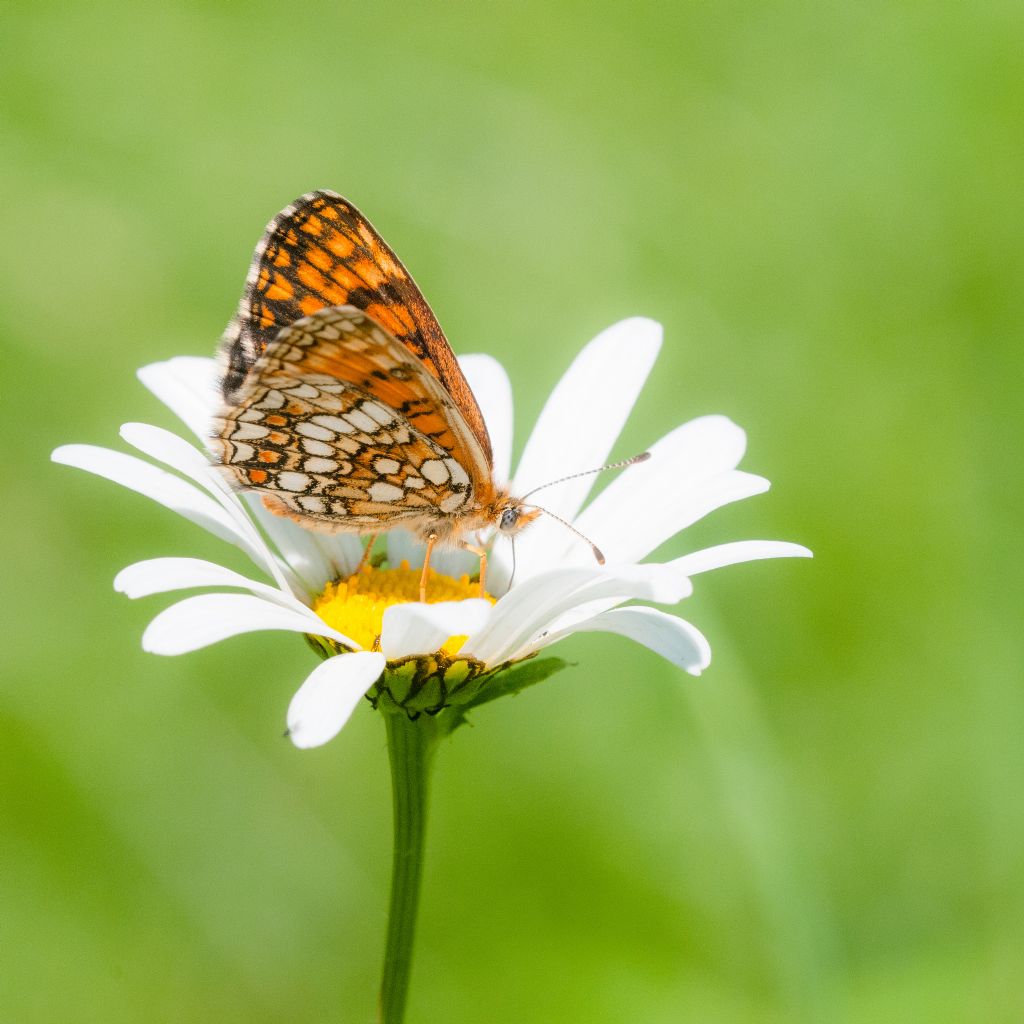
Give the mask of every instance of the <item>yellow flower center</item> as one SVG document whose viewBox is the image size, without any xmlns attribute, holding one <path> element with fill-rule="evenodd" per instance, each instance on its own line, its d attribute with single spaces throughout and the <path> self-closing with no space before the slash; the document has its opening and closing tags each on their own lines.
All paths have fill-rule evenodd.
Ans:
<svg viewBox="0 0 1024 1024">
<path fill-rule="evenodd" d="M 411 568 L 404 560 L 398 568 L 374 568 L 366 564 L 359 573 L 328 585 L 314 603 L 313 611 L 327 624 L 358 643 L 366 650 L 379 649 L 383 614 L 390 606 L 419 601 L 420 570 Z M 434 603 L 480 597 L 479 586 L 465 575 L 458 579 L 429 570 L 427 584 L 427 602 Z M 454 658 L 465 642 L 466 636 L 451 637 L 441 648 L 444 653 Z M 495 599 L 486 593 L 482 596 L 493 604 Z"/>
</svg>

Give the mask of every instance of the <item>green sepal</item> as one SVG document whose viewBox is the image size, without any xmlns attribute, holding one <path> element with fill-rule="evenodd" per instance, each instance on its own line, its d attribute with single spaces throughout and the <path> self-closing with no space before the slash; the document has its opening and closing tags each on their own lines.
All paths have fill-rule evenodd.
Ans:
<svg viewBox="0 0 1024 1024">
<path fill-rule="evenodd" d="M 323 661 L 339 652 L 331 646 L 331 642 L 326 638 L 312 634 L 304 634 L 304 638 L 309 646 Z"/>
<path fill-rule="evenodd" d="M 477 707 L 503 696 L 516 694 L 527 688 L 543 681 L 556 672 L 564 668 L 569 667 L 571 663 L 557 657 L 550 657 L 538 659 L 530 659 L 499 668 L 489 675 L 479 694 L 468 707 Z"/>
<path fill-rule="evenodd" d="M 450 694 L 459 690 L 470 676 L 473 667 L 471 662 L 464 660 L 456 660 L 449 665 L 444 671 L 443 676 L 446 688 Z"/>
<path fill-rule="evenodd" d="M 387 713 L 401 712 L 414 721 L 423 714 L 438 718 L 442 733 L 451 731 L 466 722 L 466 712 L 501 697 L 515 694 L 542 681 L 569 664 L 560 658 L 530 658 L 520 662 L 508 663 L 489 670 L 480 662 L 470 659 L 451 658 L 440 652 L 432 655 L 413 656 L 388 665 L 381 677 L 365 695 L 374 709 Z M 307 635 L 306 641 L 323 659 L 334 655 L 333 642 Z"/>
<path fill-rule="evenodd" d="M 404 701 L 402 705 L 408 713 L 414 714 L 425 711 L 438 711 L 446 706 L 446 697 L 442 680 L 436 671 L 426 674 L 418 691 Z"/>
<path fill-rule="evenodd" d="M 561 669 L 568 667 L 572 664 L 556 656 L 540 659 L 530 659 L 498 668 L 476 680 L 480 685 L 474 697 L 455 707 L 450 708 L 451 719 L 449 732 L 466 723 L 468 712 L 501 697 L 518 694 L 527 688 L 542 682 Z"/>
<path fill-rule="evenodd" d="M 396 704 L 401 705 L 406 701 L 416 680 L 418 664 L 415 660 L 411 659 L 386 670 L 387 688 L 392 699 Z"/>
</svg>

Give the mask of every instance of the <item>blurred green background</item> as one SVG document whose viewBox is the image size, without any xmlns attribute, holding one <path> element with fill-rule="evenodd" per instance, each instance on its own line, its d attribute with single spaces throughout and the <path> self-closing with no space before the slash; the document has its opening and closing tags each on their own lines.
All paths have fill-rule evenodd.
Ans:
<svg viewBox="0 0 1024 1024">
<path fill-rule="evenodd" d="M 365 707 L 332 745 L 302 753 L 280 738 L 287 700 L 315 662 L 298 638 L 263 633 L 172 660 L 142 654 L 138 638 L 168 597 L 130 603 L 109 585 L 119 567 L 150 555 L 192 554 L 247 568 L 228 548 L 144 499 L 47 460 L 52 447 L 71 440 L 114 445 L 123 420 L 175 423 L 133 378 L 138 365 L 179 353 L 209 354 L 236 303 L 252 247 L 273 212 L 311 187 L 340 190 L 364 209 L 414 272 L 458 351 L 490 351 L 507 365 L 517 393 L 517 446 L 572 354 L 607 323 L 638 312 L 664 321 L 667 346 L 616 453 L 629 454 L 691 416 L 723 411 L 750 431 L 746 468 L 774 481 L 770 494 L 721 511 L 664 548 L 667 555 L 747 536 L 803 541 L 817 560 L 742 565 L 702 578 L 684 611 L 713 641 L 714 664 L 696 681 L 622 639 L 586 635 L 560 650 L 579 666 L 515 700 L 488 707 L 440 753 L 409 1022 L 1018 1022 L 1024 1018 L 1024 798 L 1019 441 L 1021 434 L 1024 21 L 1018 4 L 777 3 L 261 4 L 8 3 L 0 35 L 2 410 L 7 438 L 0 761 L 0 1005 L 5 1023 L 372 1021 L 384 934 L 391 802 L 382 723 Z"/>
</svg>

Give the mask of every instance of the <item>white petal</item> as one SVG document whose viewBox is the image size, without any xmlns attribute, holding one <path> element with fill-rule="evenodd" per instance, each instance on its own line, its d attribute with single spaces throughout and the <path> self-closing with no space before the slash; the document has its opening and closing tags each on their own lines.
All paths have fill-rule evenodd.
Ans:
<svg viewBox="0 0 1024 1024">
<path fill-rule="evenodd" d="M 637 641 L 696 677 L 710 664 L 711 650 L 707 640 L 696 628 L 684 620 L 656 609 L 644 607 L 626 607 L 603 612 L 569 629 L 556 632 L 544 637 L 543 641 L 532 649 L 538 649 L 574 633 L 593 631 L 616 633 Z"/>
<path fill-rule="evenodd" d="M 742 429 L 725 416 L 714 415 L 698 418 L 680 426 L 650 447 L 651 458 L 622 471 L 580 516 L 576 525 L 581 531 L 601 537 L 599 544 L 610 559 L 638 560 L 670 536 L 694 522 L 694 509 L 706 507 L 700 501 L 704 481 L 712 480 L 735 469 L 745 451 L 746 437 Z"/>
<path fill-rule="evenodd" d="M 622 518 L 603 517 L 595 524 L 585 511 L 578 521 L 578 527 L 589 536 L 597 536 L 609 562 L 633 562 L 645 557 L 662 543 L 724 505 L 765 492 L 771 487 L 767 479 L 735 469 L 711 478 L 678 485 L 670 484 L 660 498 L 645 497 L 631 510 L 624 509 Z M 553 557 L 564 564 L 585 564 L 588 560 L 587 552 L 575 548 Z"/>
<path fill-rule="evenodd" d="M 575 607 L 599 600 L 636 598 L 664 603 L 675 603 L 693 591 L 688 579 L 669 566 L 653 564 L 628 566 L 560 569 L 539 575 L 514 588 L 495 605 L 488 623 L 478 634 L 471 635 L 462 651 L 491 665 L 513 658 L 541 634 L 555 627 L 558 618 Z"/>
<path fill-rule="evenodd" d="M 369 539 L 357 534 L 343 533 L 316 535 L 314 531 L 305 531 L 295 523 L 291 524 L 306 534 L 313 533 L 315 541 L 326 554 L 334 570 L 330 578 L 335 579 L 353 574 L 362 559 L 365 544 Z"/>
<path fill-rule="evenodd" d="M 456 579 L 466 576 L 471 577 L 479 572 L 480 557 L 462 548 L 435 548 L 431 557 L 431 568 L 438 572 Z M 421 555 L 418 561 L 421 567 L 423 559 Z"/>
<path fill-rule="evenodd" d="M 411 569 L 422 568 L 425 552 L 425 545 L 419 541 L 407 530 L 397 528 L 388 532 L 386 537 L 388 565 L 396 568 L 405 560 Z M 472 576 L 477 573 L 479 566 L 479 558 L 466 550 L 455 548 L 435 548 L 431 558 L 431 568 L 440 573 L 457 579 L 464 575 Z"/>
<path fill-rule="evenodd" d="M 764 478 L 733 469 L 710 479 L 693 482 L 691 486 L 675 488 L 676 493 L 666 494 L 661 499 L 641 501 L 618 520 L 607 519 L 592 526 L 586 509 L 578 521 L 578 528 L 598 543 L 610 565 L 636 563 L 665 541 L 723 505 L 764 492 L 771 486 Z M 564 550 L 530 546 L 530 533 L 537 524 L 532 524 L 516 541 L 516 589 L 531 578 L 555 565 L 564 567 L 592 565 L 594 560 L 590 548 L 580 542 Z M 506 548 L 495 548 L 495 570 L 489 576 L 489 590 L 501 594 L 508 580 L 510 561 Z"/>
<path fill-rule="evenodd" d="M 492 611 L 491 603 L 482 599 L 468 599 L 462 601 L 440 602 L 432 604 L 410 603 L 390 606 L 384 613 L 382 623 L 381 650 L 389 661 L 412 655 L 434 653 L 452 636 L 467 636 L 477 632 L 484 627 Z"/>
<path fill-rule="evenodd" d="M 484 417 L 492 447 L 494 478 L 501 483 L 510 480 L 513 434 L 513 410 L 511 385 L 506 371 L 498 361 L 489 355 L 475 354 L 459 357 L 459 362 Z"/>
<path fill-rule="evenodd" d="M 319 635 L 331 638 L 352 647 L 360 647 L 355 642 L 329 627 L 309 609 L 291 609 L 255 596 L 234 594 L 205 594 L 188 598 L 161 612 L 145 630 L 142 641 L 143 649 L 156 654 L 174 655 L 196 650 L 232 636 L 263 630 L 282 630 Z"/>
<path fill-rule="evenodd" d="M 125 423 L 119 433 L 125 441 L 144 453 L 185 475 L 207 490 L 236 524 L 240 536 L 245 538 L 246 550 L 258 565 L 273 576 L 282 587 L 290 588 L 295 581 L 285 576 L 278 561 L 261 536 L 238 496 L 210 463 L 205 455 L 188 442 L 169 431 L 153 425 L 142 423 Z"/>
<path fill-rule="evenodd" d="M 745 451 L 746 439 L 744 431 L 725 416 L 711 415 L 692 420 L 675 429 L 651 446 L 649 460 L 629 467 L 614 477 L 579 518 L 579 528 L 608 532 L 609 527 L 619 529 L 650 503 L 671 504 L 692 494 L 696 482 L 714 477 L 736 468 Z"/>
<path fill-rule="evenodd" d="M 395 528 L 386 534 L 387 558 L 389 566 L 397 568 L 404 561 L 408 563 L 409 567 L 414 569 L 422 567 L 426 547 L 416 539 L 413 534 L 403 528 Z"/>
<path fill-rule="evenodd" d="M 122 425 L 119 432 L 121 437 L 135 448 L 186 475 L 211 492 L 223 493 L 228 488 L 204 454 L 192 444 L 171 431 L 154 425 L 138 422 L 130 422 Z"/>
<path fill-rule="evenodd" d="M 241 574 L 206 560 L 183 557 L 165 557 L 146 560 L 130 565 L 117 574 L 114 581 L 114 589 L 134 599 L 175 590 L 214 586 L 223 587 L 239 587 L 266 598 L 284 607 L 303 612 L 309 609 L 290 594 L 276 587 L 249 579 Z"/>
<path fill-rule="evenodd" d="M 261 526 L 289 565 L 303 582 L 309 595 L 319 593 L 327 581 L 350 575 L 359 563 L 362 555 L 362 544 L 355 534 L 326 534 L 304 528 L 295 521 L 273 513 L 264 506 L 257 494 L 246 494 L 245 498 L 250 514 Z"/>
<path fill-rule="evenodd" d="M 251 530 L 253 523 L 241 503 L 240 496 L 211 462 L 205 453 L 173 432 L 151 424 L 136 422 L 122 424 L 119 433 L 123 439 L 138 450 L 188 477 L 205 489 L 231 514 Z"/>
<path fill-rule="evenodd" d="M 515 476 L 513 491 L 517 495 L 566 475 L 600 466 L 605 462 L 649 374 L 661 345 L 662 328 L 656 321 L 634 317 L 607 328 L 582 350 L 552 392 L 528 441 Z M 564 518 L 574 518 L 595 480 L 589 476 L 557 485 L 544 493 L 543 505 Z"/>
<path fill-rule="evenodd" d="M 681 497 L 675 507 L 652 506 L 645 509 L 637 518 L 635 534 L 621 540 L 617 537 L 612 549 L 619 558 L 637 560 L 644 557 L 664 542 L 719 508 L 731 503 L 766 492 L 770 487 L 769 480 L 737 469 L 702 482 L 690 493 Z"/>
<path fill-rule="evenodd" d="M 552 392 L 527 443 L 512 485 L 513 494 L 524 495 L 534 488 L 572 474 L 594 469 L 605 463 L 649 373 L 661 345 L 661 326 L 652 320 L 633 318 L 609 327 L 583 349 Z M 522 579 L 561 563 L 559 554 L 574 545 L 576 564 L 592 558 L 589 546 L 552 518 L 543 515 L 516 540 L 517 578 Z M 592 474 L 545 489 L 536 500 L 556 516 L 572 521 L 596 480 Z M 492 592 L 503 593 L 511 576 L 511 548 L 504 542 L 495 546 L 492 576 Z"/>
<path fill-rule="evenodd" d="M 140 369 L 137 374 L 141 382 L 159 399 L 166 405 L 206 444 L 210 435 L 210 421 L 219 403 L 219 396 L 216 385 L 217 373 L 215 361 L 209 358 L 181 356 L 166 361 L 150 364 Z"/>
<path fill-rule="evenodd" d="M 650 447 L 651 458 L 621 471 L 581 514 L 574 525 L 600 547 L 609 562 L 637 562 L 661 543 L 725 501 L 724 494 L 732 501 L 767 488 L 767 481 L 743 475 L 728 478 L 729 486 L 738 485 L 740 490 L 723 492 L 725 480 L 711 485 L 706 482 L 730 473 L 742 457 L 746 441 L 744 431 L 725 416 L 705 416 L 678 427 Z M 593 557 L 588 547 L 564 527 L 542 517 L 516 538 L 517 578 L 523 580 L 551 566 L 562 564 L 589 564 Z M 496 587 L 505 581 L 510 570 L 510 559 L 503 550 L 496 552 L 493 580 Z"/>
<path fill-rule="evenodd" d="M 122 425 L 119 432 L 121 437 L 136 449 L 187 477 L 207 491 L 258 545 L 265 547 L 240 499 L 240 494 L 235 491 L 211 463 L 206 454 L 187 441 L 170 431 L 155 425 L 137 422 L 130 422 Z"/>
<path fill-rule="evenodd" d="M 808 549 L 800 545 L 787 542 L 750 540 L 723 544 L 689 554 L 676 559 L 669 563 L 686 576 L 690 576 L 729 565 L 756 560 L 786 557 L 800 557 L 811 558 L 814 554 Z"/>
<path fill-rule="evenodd" d="M 670 561 L 666 565 L 687 577 L 725 565 L 764 558 L 785 557 L 812 557 L 811 552 L 802 546 L 783 542 L 761 541 L 746 541 L 721 545 Z M 739 472 L 732 472 L 699 484 L 699 491 L 678 507 L 677 514 L 694 521 L 725 503 L 767 490 L 768 483 L 762 478 Z M 638 524 L 638 537 L 632 540 L 632 549 L 612 545 L 612 551 L 620 556 L 633 554 L 639 559 L 649 553 L 648 549 L 667 539 L 676 531 L 676 520 L 668 516 L 639 515 L 635 517 Z M 553 624 L 553 629 L 562 630 L 599 612 L 613 607 L 620 602 L 613 599 L 606 599 L 574 607 L 561 615 Z M 571 550 L 560 557 L 563 565 L 588 564 L 590 560 Z"/>
<path fill-rule="evenodd" d="M 240 531 L 238 526 L 222 507 L 209 496 L 177 476 L 133 456 L 92 445 L 73 444 L 61 446 L 53 452 L 51 457 L 54 462 L 80 468 L 114 482 L 143 495 L 174 511 L 219 537 L 248 551 L 247 540 Z"/>
<path fill-rule="evenodd" d="M 119 432 L 122 438 L 138 450 L 184 475 L 205 489 L 219 503 L 238 525 L 240 532 L 248 538 L 253 548 L 259 552 L 260 564 L 271 570 L 275 560 L 242 503 L 240 494 L 234 490 L 200 450 L 171 431 L 146 423 L 131 422 L 122 425 Z"/>
<path fill-rule="evenodd" d="M 372 652 L 356 652 L 330 657 L 313 670 L 293 697 L 287 713 L 288 734 L 295 746 L 304 749 L 321 746 L 339 733 L 366 692 L 379 678 L 385 667 L 384 655 Z"/>
</svg>

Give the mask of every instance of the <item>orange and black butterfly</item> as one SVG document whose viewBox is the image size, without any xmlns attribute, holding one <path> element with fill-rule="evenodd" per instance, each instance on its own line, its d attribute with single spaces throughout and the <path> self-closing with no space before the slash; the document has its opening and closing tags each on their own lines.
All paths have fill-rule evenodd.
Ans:
<svg viewBox="0 0 1024 1024">
<path fill-rule="evenodd" d="M 477 531 L 493 527 L 513 535 L 540 513 L 494 481 L 490 440 L 478 404 L 430 307 L 398 258 L 360 212 L 335 193 L 319 190 L 303 196 L 272 219 L 255 251 L 239 310 L 226 329 L 220 348 L 224 405 L 213 422 L 212 451 L 234 486 L 259 493 L 268 509 L 320 531 L 370 534 L 404 526 L 428 544 L 420 594 L 434 543 L 461 545 L 483 556 L 483 550 L 466 542 Z"/>
<path fill-rule="evenodd" d="M 270 510 L 321 531 L 371 533 L 401 526 L 411 530 L 430 546 L 439 541 L 465 545 L 467 535 L 492 525 L 512 534 L 538 515 L 493 481 L 490 440 L 479 407 L 433 313 L 403 265 L 362 214 L 340 196 L 321 190 L 302 197 L 273 218 L 257 247 L 238 312 L 226 329 L 220 349 L 224 406 L 213 422 L 212 450 L 235 486 L 259 493 Z"/>
</svg>

